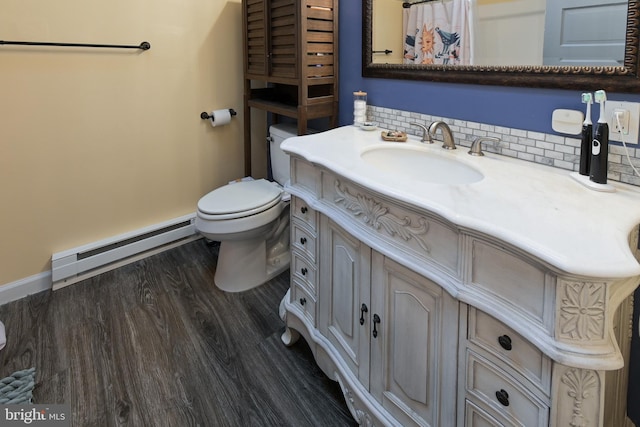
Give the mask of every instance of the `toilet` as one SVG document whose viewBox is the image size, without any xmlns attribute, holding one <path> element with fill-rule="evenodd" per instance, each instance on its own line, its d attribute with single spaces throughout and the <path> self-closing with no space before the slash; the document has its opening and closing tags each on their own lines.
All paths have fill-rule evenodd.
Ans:
<svg viewBox="0 0 640 427">
<path fill-rule="evenodd" d="M 289 156 L 280 149 L 280 144 L 284 139 L 297 135 L 297 127 L 287 124 L 270 125 L 270 152 L 271 168 L 274 182 L 263 179 L 247 180 L 228 184 L 214 190 L 204 196 L 198 201 L 195 227 L 200 234 L 211 240 L 221 242 L 214 281 L 217 287 L 228 292 L 240 292 L 260 286 L 288 268 L 290 263 L 289 244 L 289 206 L 290 196 L 282 189 L 290 175 Z"/>
</svg>

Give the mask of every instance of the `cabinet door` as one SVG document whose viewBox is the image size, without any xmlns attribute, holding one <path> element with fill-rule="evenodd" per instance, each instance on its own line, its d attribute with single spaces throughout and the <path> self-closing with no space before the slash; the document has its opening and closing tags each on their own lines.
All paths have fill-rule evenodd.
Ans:
<svg viewBox="0 0 640 427">
<path fill-rule="evenodd" d="M 269 32 L 270 36 L 269 45 L 269 60 L 270 70 L 269 74 L 273 77 L 286 78 L 297 78 L 298 60 L 297 54 L 298 48 L 297 17 L 298 9 L 300 9 L 300 2 L 295 0 L 269 0 Z"/>
<path fill-rule="evenodd" d="M 370 274 L 369 269 L 370 249 L 349 234 L 328 218 L 322 216 L 320 227 L 321 250 L 320 257 L 318 314 L 320 331 L 331 343 L 345 364 L 364 386 L 368 388 L 369 350 L 368 337 L 370 312 L 369 293 Z M 364 320 L 361 325 L 360 321 L 361 315 Z M 361 308 L 366 305 L 366 312 Z"/>
<path fill-rule="evenodd" d="M 298 71 L 298 15 L 300 7 L 300 2 L 295 0 L 243 0 L 244 15 L 245 53 L 245 74 L 257 77 L 296 78 Z"/>
<path fill-rule="evenodd" d="M 268 67 L 268 53 L 269 47 L 267 41 L 268 37 L 267 30 L 267 10 L 265 4 L 265 0 L 243 0 L 244 29 L 245 69 L 245 75 L 267 76 L 269 72 Z"/>
<path fill-rule="evenodd" d="M 372 283 L 371 288 L 372 316 L 378 314 L 381 323 L 376 324 L 377 337 L 371 339 L 371 367 L 370 390 L 377 400 L 403 425 L 455 426 L 456 403 L 458 302 L 438 285 L 374 251 L 372 255 Z"/>
</svg>

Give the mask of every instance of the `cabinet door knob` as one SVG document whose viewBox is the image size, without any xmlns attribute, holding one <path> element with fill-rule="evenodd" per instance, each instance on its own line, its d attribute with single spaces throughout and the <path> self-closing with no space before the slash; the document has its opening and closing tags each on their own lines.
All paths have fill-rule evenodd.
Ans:
<svg viewBox="0 0 640 427">
<path fill-rule="evenodd" d="M 300 303 L 300 304 L 304 306 L 306 303 L 306 298 L 302 297 L 302 299 L 301 297 L 299 301 Z"/>
<path fill-rule="evenodd" d="M 379 318 L 378 314 L 374 314 L 373 319 L 373 330 L 372 334 L 374 338 L 377 338 L 378 334 L 378 332 L 376 328 L 377 324 L 379 324 L 381 321 L 380 316 Z"/>
<path fill-rule="evenodd" d="M 507 392 L 503 389 L 500 389 L 502 390 L 496 391 L 496 397 L 499 402 L 504 406 L 509 406 L 509 396 Z"/>
<path fill-rule="evenodd" d="M 303 276 L 307 276 L 306 275 L 308 271 L 306 267 L 305 267 L 301 269 L 301 273 Z"/>
<path fill-rule="evenodd" d="M 303 245 L 305 245 L 307 241 L 308 240 L 304 237 L 301 237 L 300 239 L 300 243 Z"/>
<path fill-rule="evenodd" d="M 498 341 L 501 347 L 506 350 L 508 351 L 512 350 L 512 342 L 509 336 L 507 335 L 503 335 L 499 337 L 498 336 Z"/>
<path fill-rule="evenodd" d="M 300 209 L 301 213 L 303 213 L 303 214 L 307 213 L 308 209 L 307 207 L 303 206 Z"/>
<path fill-rule="evenodd" d="M 364 313 L 367 313 L 368 311 L 367 305 L 363 303 L 361 306 L 361 315 L 359 320 L 360 324 L 360 325 L 364 325 L 365 320 L 364 317 Z"/>
</svg>

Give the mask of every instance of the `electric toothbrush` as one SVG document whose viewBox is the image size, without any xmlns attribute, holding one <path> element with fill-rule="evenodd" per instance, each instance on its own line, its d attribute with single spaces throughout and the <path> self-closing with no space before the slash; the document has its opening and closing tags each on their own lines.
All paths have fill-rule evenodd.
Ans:
<svg viewBox="0 0 640 427">
<path fill-rule="evenodd" d="M 590 180 L 596 183 L 602 184 L 606 184 L 607 180 L 607 172 L 609 131 L 607 122 L 605 116 L 605 110 L 606 94 L 604 90 L 599 90 L 595 92 L 595 102 L 600 104 L 600 115 L 596 127 L 591 148 Z"/>
<path fill-rule="evenodd" d="M 593 128 L 591 118 L 591 106 L 593 102 L 593 97 L 591 93 L 582 93 L 582 103 L 586 105 L 586 113 L 582 128 L 582 135 L 580 157 L 579 174 L 582 175 L 589 176 L 590 172 L 591 156 L 591 147 L 593 140 Z"/>
</svg>

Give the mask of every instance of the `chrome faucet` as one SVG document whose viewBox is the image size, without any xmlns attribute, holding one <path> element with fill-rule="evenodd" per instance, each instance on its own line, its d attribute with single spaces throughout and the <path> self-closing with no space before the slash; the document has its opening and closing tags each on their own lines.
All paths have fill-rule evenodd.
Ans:
<svg viewBox="0 0 640 427">
<path fill-rule="evenodd" d="M 500 139 L 495 137 L 477 137 L 473 142 L 468 153 L 469 155 L 476 156 L 484 156 L 481 143 L 484 142 L 491 142 L 496 143 L 500 142 Z"/>
<path fill-rule="evenodd" d="M 433 143 L 433 140 L 430 133 L 426 126 L 423 125 L 418 123 L 410 123 L 410 125 L 420 127 L 423 131 L 421 142 L 423 142 L 431 144 Z"/>
<path fill-rule="evenodd" d="M 454 140 L 453 134 L 448 124 L 442 121 L 436 121 L 431 124 L 429 128 L 429 132 L 433 138 L 439 129 L 442 131 L 443 137 L 443 148 L 450 150 L 456 149 L 456 146 Z"/>
</svg>

